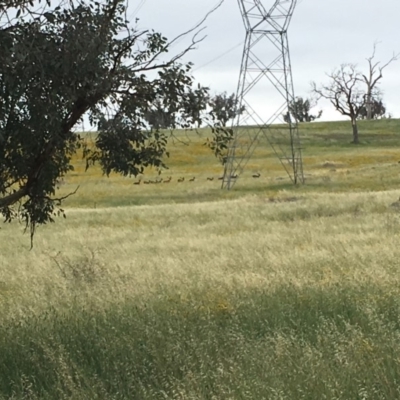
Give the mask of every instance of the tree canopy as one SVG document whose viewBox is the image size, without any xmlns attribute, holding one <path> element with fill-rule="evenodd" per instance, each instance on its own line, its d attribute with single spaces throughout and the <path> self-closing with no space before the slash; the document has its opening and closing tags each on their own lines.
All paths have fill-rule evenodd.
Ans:
<svg viewBox="0 0 400 400">
<path fill-rule="evenodd" d="M 225 127 L 230 119 L 232 120 L 245 112 L 245 106 L 239 106 L 238 101 L 234 93 L 228 96 L 226 92 L 216 95 L 209 100 L 209 105 L 211 108 L 213 114 L 216 118 Z"/>
<path fill-rule="evenodd" d="M 359 116 L 358 118 L 363 120 L 368 119 L 372 119 L 374 120 L 378 119 L 385 118 L 386 114 L 386 108 L 381 98 L 372 98 L 372 99 L 368 101 L 368 102 L 360 111 Z"/>
<path fill-rule="evenodd" d="M 183 126 L 195 125 L 201 118 L 196 100 L 209 89 L 199 86 L 194 90 L 190 63 L 182 64 L 180 59 L 200 41 L 198 26 L 170 41 L 159 32 L 138 30 L 125 19 L 125 6 L 122 0 L 82 0 L 78 3 L 65 2 L 52 9 L 48 3 L 37 13 L 37 2 L 22 0 L 1 1 L 0 5 L 1 24 L 0 31 L 0 212 L 8 222 L 17 217 L 23 219 L 33 236 L 36 225 L 52 221 L 58 206 L 64 200 L 56 197 L 57 180 L 73 169 L 71 158 L 81 148 L 88 166 L 98 163 L 106 175 L 115 172 L 128 176 L 135 176 L 149 166 L 163 168 L 166 151 L 167 137 L 159 128 L 147 130 L 146 117 L 157 102 L 172 112 Z M 94 148 L 87 147 L 82 137 L 76 131 L 76 126 L 86 117 L 92 125 L 99 126 Z M 193 34 L 191 44 L 176 54 L 165 58 L 171 46 L 183 35 Z M 229 133 L 216 130 L 216 138 L 229 137 Z M 218 139 L 214 151 L 218 155 L 220 148 Z"/>
<path fill-rule="evenodd" d="M 289 111 L 282 116 L 285 122 L 289 123 L 291 118 L 299 122 L 311 122 L 321 117 L 323 112 L 321 109 L 318 114 L 314 115 L 310 113 L 311 109 L 315 106 L 310 99 L 305 99 L 305 100 L 301 97 L 297 97 L 289 104 Z"/>
</svg>

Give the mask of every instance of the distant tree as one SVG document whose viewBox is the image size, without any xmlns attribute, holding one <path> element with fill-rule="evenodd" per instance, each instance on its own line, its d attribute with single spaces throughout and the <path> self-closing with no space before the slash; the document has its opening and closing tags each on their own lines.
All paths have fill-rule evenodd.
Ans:
<svg viewBox="0 0 400 400">
<path fill-rule="evenodd" d="M 226 164 L 228 156 L 229 146 L 234 138 L 233 129 L 224 127 L 220 121 L 216 121 L 214 116 L 211 115 L 211 119 L 213 122 L 208 124 L 210 125 L 213 136 L 212 135 L 212 139 L 207 138 L 204 145 L 210 148 L 216 157 L 218 158 L 222 165 Z"/>
<path fill-rule="evenodd" d="M 173 127 L 175 124 L 175 120 L 176 116 L 175 113 L 165 109 L 162 103 L 162 99 L 156 99 L 155 101 L 147 113 L 146 112 L 145 118 L 147 122 L 151 128 L 156 130 L 163 129 L 167 129 Z"/>
<path fill-rule="evenodd" d="M 151 31 L 139 31 L 126 21 L 125 0 L 81 0 L 77 2 L 60 2 L 52 9 L 49 0 L 40 5 L 40 0 L 11 0 L 2 3 L 0 26 L 0 212 L 8 222 L 16 218 L 22 219 L 33 236 L 36 226 L 52 221 L 63 199 L 56 196 L 57 182 L 74 167 L 70 160 L 81 148 L 88 167 L 97 162 L 106 176 L 113 172 L 134 177 L 150 165 L 162 169 L 165 161 L 167 138 L 163 131 L 146 129 L 146 117 L 158 100 L 184 124 L 197 124 L 200 113 L 188 106 L 188 98 L 202 89 L 194 89 L 191 74 L 191 64 L 183 65 L 178 61 L 200 41 L 196 32 L 198 26 L 169 42 L 162 34 Z M 93 147 L 85 146 L 85 141 L 75 130 L 85 116 L 91 124 L 100 128 Z M 167 59 L 165 55 L 179 38 L 194 31 L 191 45 Z M 214 153 L 218 155 L 218 136 Z"/>
<path fill-rule="evenodd" d="M 209 106 L 210 101 L 209 88 L 198 84 L 196 89 L 187 92 L 184 97 L 182 103 L 182 111 L 179 115 L 173 110 L 169 110 L 165 107 L 170 107 L 170 104 L 163 102 L 169 98 L 158 99 L 150 112 L 146 116 L 147 121 L 153 129 L 173 129 L 177 127 L 187 129 L 198 128 L 204 125 L 211 129 L 212 134 L 211 138 L 206 138 L 204 145 L 208 147 L 220 161 L 223 166 L 226 162 L 229 144 L 233 139 L 233 130 L 226 127 L 225 113 L 215 113 Z M 217 119 L 222 117 L 222 120 Z"/>
<path fill-rule="evenodd" d="M 291 102 L 289 107 L 289 111 L 283 115 L 283 118 L 286 123 L 290 123 L 290 118 L 299 122 L 311 122 L 321 117 L 323 112 L 321 109 L 316 115 L 310 114 L 310 110 L 315 106 L 310 99 L 305 99 L 305 100 L 301 97 L 296 97 L 296 99 Z"/>
<path fill-rule="evenodd" d="M 344 64 L 328 75 L 330 81 L 328 84 L 317 86 L 315 82 L 312 82 L 312 92 L 321 98 L 328 99 L 338 112 L 350 118 L 352 126 L 353 141 L 354 145 L 359 143 L 359 135 L 357 122 L 363 109 L 365 109 L 367 101 L 367 97 L 365 92 L 363 89 L 363 79 L 362 75 L 353 64 Z"/>
<path fill-rule="evenodd" d="M 217 118 L 212 118 L 210 114 L 212 114 L 207 112 L 208 103 L 210 99 L 209 91 L 210 89 L 199 84 L 198 84 L 196 89 L 194 89 L 189 92 L 184 96 L 183 105 L 183 111 L 182 115 L 183 121 L 179 124 L 183 127 L 187 128 L 194 125 L 196 127 L 201 127 L 203 123 L 208 124 L 206 125 L 211 126 L 219 121 L 222 123 L 222 121 Z"/>
<path fill-rule="evenodd" d="M 156 129 L 167 129 L 183 128 L 200 127 L 203 123 L 207 124 L 211 118 L 207 112 L 207 108 L 210 97 L 209 92 L 209 88 L 198 84 L 197 87 L 182 93 L 182 100 L 178 108 L 170 95 L 158 96 L 151 106 L 149 110 L 146 114 L 146 119 L 151 128 Z"/>
<path fill-rule="evenodd" d="M 374 43 L 373 50 L 371 57 L 367 58 L 368 66 L 368 73 L 362 75 L 364 81 L 367 87 L 366 94 L 366 103 L 365 107 L 366 111 L 366 115 L 365 119 L 370 120 L 375 119 L 374 115 L 374 109 L 378 105 L 375 99 L 377 91 L 377 87 L 383 77 L 383 72 L 385 68 L 389 66 L 392 62 L 397 61 L 400 53 L 393 55 L 384 65 L 380 66 L 381 62 L 376 62 L 374 61 L 376 53 L 377 43 Z"/>
<path fill-rule="evenodd" d="M 236 106 L 234 99 L 234 95 L 230 97 L 225 107 L 216 107 L 214 101 L 217 96 L 211 98 L 209 94 L 209 88 L 198 84 L 196 89 L 189 92 L 184 101 L 184 111 L 182 115 L 185 122 L 180 125 L 186 128 L 191 126 L 198 127 L 204 125 L 211 129 L 212 137 L 206 139 L 205 146 L 209 147 L 217 158 L 218 158 L 222 165 L 226 163 L 229 145 L 233 138 L 233 130 L 226 127 L 227 121 L 232 118 L 228 115 L 236 115 L 235 111 L 230 107 Z"/>
<path fill-rule="evenodd" d="M 386 114 L 386 108 L 383 103 L 382 99 L 376 98 L 378 99 L 372 99 L 371 106 L 372 107 L 368 107 L 368 103 L 360 110 L 359 119 L 364 120 L 368 119 L 368 112 L 370 112 L 370 119 L 378 119 L 385 118 Z"/>
<path fill-rule="evenodd" d="M 211 109 L 211 113 L 214 114 L 216 119 L 221 122 L 222 126 L 226 128 L 228 121 L 233 119 L 239 115 L 243 114 L 245 111 L 245 107 L 241 106 L 238 110 L 238 101 L 234 93 L 229 96 L 225 92 L 217 95 L 210 99 L 209 104 Z"/>
</svg>

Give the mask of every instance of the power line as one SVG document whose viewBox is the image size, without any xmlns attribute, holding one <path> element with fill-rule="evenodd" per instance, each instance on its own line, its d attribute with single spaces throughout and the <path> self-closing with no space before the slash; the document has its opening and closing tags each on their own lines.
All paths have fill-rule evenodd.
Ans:
<svg viewBox="0 0 400 400">
<path fill-rule="evenodd" d="M 144 5 L 145 4 L 147 0 L 141 0 L 137 7 L 134 10 L 131 14 L 130 13 L 129 20 L 130 20 L 135 17 Z"/>
<path fill-rule="evenodd" d="M 241 42 L 237 44 L 220 55 L 216 57 L 204 64 L 194 69 L 193 70 L 192 72 L 198 71 L 198 70 L 203 68 L 211 64 L 220 59 L 234 50 L 240 46 L 241 46 L 245 43 L 242 41 Z"/>
</svg>

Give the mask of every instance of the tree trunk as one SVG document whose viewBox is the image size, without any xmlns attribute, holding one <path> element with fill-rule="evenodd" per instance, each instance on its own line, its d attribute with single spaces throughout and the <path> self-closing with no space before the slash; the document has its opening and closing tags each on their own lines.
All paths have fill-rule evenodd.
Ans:
<svg viewBox="0 0 400 400">
<path fill-rule="evenodd" d="M 359 144 L 359 136 L 357 123 L 356 119 L 352 119 L 353 136 L 353 140 L 352 143 L 355 144 Z"/>
<path fill-rule="evenodd" d="M 367 100 L 366 102 L 367 120 L 371 120 L 372 118 L 372 95 L 371 90 L 368 86 Z"/>
</svg>

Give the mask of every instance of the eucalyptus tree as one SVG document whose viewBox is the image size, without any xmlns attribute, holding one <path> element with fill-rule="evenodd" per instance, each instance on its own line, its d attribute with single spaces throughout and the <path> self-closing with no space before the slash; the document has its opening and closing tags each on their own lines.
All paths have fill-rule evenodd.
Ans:
<svg viewBox="0 0 400 400">
<path fill-rule="evenodd" d="M 379 119 L 386 118 L 387 114 L 387 111 L 382 99 L 378 97 L 378 98 L 367 99 L 368 103 L 365 107 L 363 107 L 358 118 L 363 120 L 367 119 L 371 119 L 375 120 Z"/>
<path fill-rule="evenodd" d="M 242 115 L 245 111 L 245 106 L 243 105 L 239 107 L 238 101 L 235 94 L 229 95 L 225 92 L 217 95 L 209 99 L 209 105 L 212 111 L 213 115 L 221 122 L 222 126 L 226 127 L 228 121 L 235 119 L 238 115 Z"/>
<path fill-rule="evenodd" d="M 303 97 L 297 97 L 289 103 L 289 111 L 285 114 L 283 116 L 284 121 L 288 124 L 292 117 L 295 120 L 299 122 L 311 122 L 321 117 L 323 112 L 321 109 L 316 115 L 311 114 L 311 109 L 316 106 L 316 102 L 311 99 L 303 99 Z"/>
<path fill-rule="evenodd" d="M 126 20 L 126 8 L 122 0 L 92 0 L 64 1 L 53 8 L 49 2 L 44 4 L 33 0 L 1 0 L 0 6 L 0 212 L 7 222 L 21 217 L 33 237 L 37 225 L 52 222 L 64 199 L 56 196 L 57 181 L 74 168 L 71 161 L 74 154 L 81 149 L 88 168 L 97 162 L 106 175 L 115 172 L 127 176 L 137 176 L 146 167 L 164 168 L 165 164 L 167 137 L 160 129 L 147 130 L 146 117 L 157 100 L 174 112 L 184 125 L 196 124 L 200 116 L 190 100 L 194 92 L 204 96 L 208 89 L 200 86 L 194 90 L 190 63 L 182 64 L 182 57 L 195 48 L 200 41 L 201 24 L 170 41 L 158 32 L 137 29 Z M 76 128 L 84 118 L 100 128 L 93 147 L 88 147 Z M 182 50 L 170 56 L 171 47 L 188 34 L 191 42 Z M 230 134 L 217 130 L 214 138 Z M 218 155 L 219 139 L 212 150 Z"/>
</svg>

